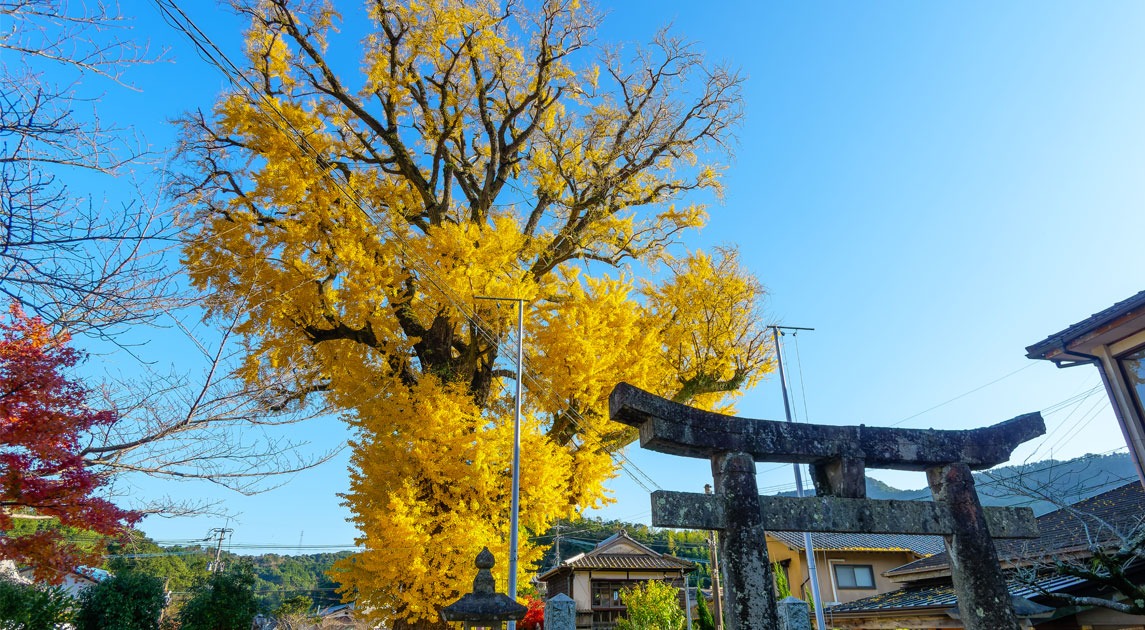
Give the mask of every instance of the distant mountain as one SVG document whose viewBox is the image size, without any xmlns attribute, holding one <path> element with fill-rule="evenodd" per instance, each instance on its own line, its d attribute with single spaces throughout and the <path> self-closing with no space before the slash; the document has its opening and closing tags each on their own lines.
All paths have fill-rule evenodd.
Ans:
<svg viewBox="0 0 1145 630">
<path fill-rule="evenodd" d="M 1127 452 L 1105 455 L 1087 455 L 1067 461 L 1047 460 L 1021 465 L 1003 467 L 975 474 L 976 487 L 984 505 L 1019 505 L 1031 507 L 1039 515 L 1095 495 L 1137 479 L 1137 474 L 1131 458 Z"/>
<path fill-rule="evenodd" d="M 1057 509 L 1060 505 L 1074 503 L 1137 478 L 1129 453 L 1116 453 L 1105 455 L 1088 455 L 1065 461 L 1047 460 L 1020 465 L 1007 466 L 973 474 L 982 505 L 999 506 L 1029 506 L 1038 515 Z M 899 490 L 869 476 L 866 480 L 867 497 L 874 499 L 931 500 L 929 489 Z M 795 492 L 784 492 L 779 496 L 794 496 Z"/>
</svg>

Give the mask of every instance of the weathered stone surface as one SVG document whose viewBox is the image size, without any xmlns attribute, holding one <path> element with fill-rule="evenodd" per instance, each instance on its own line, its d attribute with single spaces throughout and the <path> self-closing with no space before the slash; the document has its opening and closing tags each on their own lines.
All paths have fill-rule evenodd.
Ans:
<svg viewBox="0 0 1145 630">
<path fill-rule="evenodd" d="M 564 594 L 559 594 L 546 600 L 544 612 L 544 627 L 548 630 L 575 630 L 576 614 L 576 603 L 574 599 Z"/>
<path fill-rule="evenodd" d="M 806 602 L 792 596 L 788 596 L 778 602 L 779 630 L 811 630 L 810 605 Z"/>
<path fill-rule="evenodd" d="M 955 532 L 955 524 L 951 521 L 948 511 L 933 502 L 859 499 L 848 499 L 836 497 L 807 497 L 803 498 L 760 496 L 760 503 L 764 529 L 772 531 L 793 531 L 797 532 L 949 535 Z M 718 495 L 664 491 L 652 492 L 652 525 L 656 527 L 672 527 L 692 529 L 723 530 L 727 523 L 725 500 Z M 1036 538 L 1038 534 L 1037 522 L 1032 510 L 1028 508 L 988 507 L 984 511 L 989 533 L 994 538 Z"/>
<path fill-rule="evenodd" d="M 994 545 L 988 531 L 969 466 L 957 463 L 927 470 L 928 480 L 937 505 L 947 512 L 947 516 L 955 526 L 952 534 L 944 537 L 962 624 L 968 630 L 1018 630 L 1020 626 L 1013 609 Z"/>
<path fill-rule="evenodd" d="M 726 502 L 727 525 L 719 537 L 719 552 L 724 561 L 721 566 L 724 592 L 724 620 L 726 630 L 763 630 L 775 628 L 777 624 L 772 571 L 766 549 L 766 537 L 762 522 L 754 459 L 745 453 L 724 453 L 711 458 L 716 491 Z"/>
<path fill-rule="evenodd" d="M 812 479 L 818 496 L 830 496 L 860 499 L 866 497 L 866 489 L 865 466 L 863 460 L 842 457 L 811 465 Z"/>
<path fill-rule="evenodd" d="M 707 459 L 721 452 L 747 452 L 757 461 L 817 464 L 841 457 L 862 461 L 866 467 L 911 470 L 922 470 L 954 462 L 966 463 L 971 469 L 985 469 L 1007 461 L 1015 446 L 1045 433 L 1045 425 L 1039 413 L 1027 414 L 990 427 L 957 431 L 801 424 L 739 418 L 700 410 L 667 400 L 622 382 L 615 387 L 610 397 L 611 419 L 639 428 L 642 447 L 659 452 Z"/>
<path fill-rule="evenodd" d="M 658 490 L 651 493 L 652 511 L 652 523 L 654 527 L 667 527 L 712 530 L 724 530 L 727 525 L 726 499 L 719 495 L 714 495 Z M 760 496 L 761 501 L 767 498 Z"/>
</svg>

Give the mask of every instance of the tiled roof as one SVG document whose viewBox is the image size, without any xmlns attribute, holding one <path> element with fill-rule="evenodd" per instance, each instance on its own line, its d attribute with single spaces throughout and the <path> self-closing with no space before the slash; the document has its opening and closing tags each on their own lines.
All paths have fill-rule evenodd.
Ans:
<svg viewBox="0 0 1145 630">
<path fill-rule="evenodd" d="M 692 571 L 696 565 L 671 555 L 658 553 L 628 536 L 626 532 L 622 530 L 616 534 L 598 543 L 593 550 L 567 559 L 560 564 L 539 576 L 539 580 L 547 580 L 554 576 L 568 571 L 607 570 L 615 570 Z M 636 549 L 638 553 L 609 553 L 617 547 L 622 548 Z"/>
<path fill-rule="evenodd" d="M 941 552 L 945 548 L 941 536 L 897 534 L 848 534 L 814 533 L 811 538 L 815 549 L 822 549 L 844 551 L 903 551 L 912 552 L 922 556 L 927 556 Z M 791 532 L 777 532 L 767 531 L 769 535 L 779 540 L 792 549 L 803 550 L 803 533 Z"/>
<path fill-rule="evenodd" d="M 1033 359 L 1042 359 L 1049 351 L 1059 349 L 1064 345 L 1077 338 L 1113 322 L 1122 316 L 1130 314 L 1137 309 L 1145 308 L 1145 290 L 1127 299 L 1117 303 L 1034 344 L 1027 347 L 1027 357 Z"/>
<path fill-rule="evenodd" d="M 563 565 L 574 569 L 587 570 L 673 570 L 690 569 L 695 566 L 691 563 L 671 556 L 658 554 L 654 556 L 633 554 L 586 554 L 576 558 L 571 559 Z"/>
<path fill-rule="evenodd" d="M 1129 531 L 1145 519 L 1145 489 L 1138 480 L 1129 483 L 1076 503 L 1071 506 L 1045 514 L 1037 519 L 1041 537 L 1030 540 L 995 540 L 1000 561 L 1049 555 L 1085 549 L 1087 536 L 1094 536 L 1099 543 L 1113 541 L 1112 527 L 1122 531 Z M 947 555 L 943 552 L 887 571 L 886 576 L 902 576 L 918 573 L 947 570 L 949 566 Z"/>
<path fill-rule="evenodd" d="M 830 614 L 901 610 L 924 608 L 952 608 L 958 603 L 951 583 L 940 584 L 906 588 L 842 604 L 828 606 L 826 610 Z M 1007 586 L 1011 596 L 1027 598 L 1046 592 L 1054 592 L 1072 587 L 1086 581 L 1081 578 L 1062 576 L 1050 576 L 1038 582 L 1037 589 L 1022 583 L 1011 581 Z"/>
</svg>

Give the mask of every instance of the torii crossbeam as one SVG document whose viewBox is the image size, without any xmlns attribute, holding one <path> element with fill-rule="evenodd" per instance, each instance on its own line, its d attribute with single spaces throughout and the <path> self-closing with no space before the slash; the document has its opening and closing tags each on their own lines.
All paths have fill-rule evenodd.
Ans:
<svg viewBox="0 0 1145 630">
<path fill-rule="evenodd" d="M 771 567 L 767 556 L 765 530 L 811 532 L 928 534 L 944 536 L 964 628 L 971 630 L 1019 630 L 999 565 L 992 538 L 1034 538 L 1039 534 L 1030 508 L 983 508 L 974 489 L 971 471 L 988 468 L 1007 461 L 1016 446 L 1046 432 L 1040 413 L 1027 414 L 990 427 L 960 431 L 798 424 L 733 417 L 687 407 L 621 382 L 610 395 L 611 419 L 639 428 L 641 447 L 664 453 L 711 460 L 716 495 L 659 491 L 652 494 L 653 526 L 719 530 L 723 572 L 725 619 L 728 630 L 766 630 L 777 627 Z M 865 471 L 866 467 L 926 471 L 935 502 L 870 500 L 865 498 Z M 807 498 L 760 497 L 757 490 L 755 462 L 809 463 L 818 496 Z"/>
</svg>

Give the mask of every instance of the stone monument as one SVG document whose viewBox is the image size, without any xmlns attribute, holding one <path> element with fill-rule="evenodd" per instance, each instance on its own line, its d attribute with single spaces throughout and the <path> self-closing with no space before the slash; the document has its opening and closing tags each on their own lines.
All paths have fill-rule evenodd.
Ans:
<svg viewBox="0 0 1145 630">
<path fill-rule="evenodd" d="M 495 564 L 494 557 L 487 547 L 477 554 L 475 562 L 478 571 L 473 583 L 473 591 L 464 595 L 457 601 L 444 607 L 440 614 L 444 622 L 462 622 L 464 628 L 486 628 L 499 629 L 505 621 L 522 619 L 527 612 L 527 608 L 505 594 L 496 592 L 495 583 L 491 570 Z"/>
</svg>

